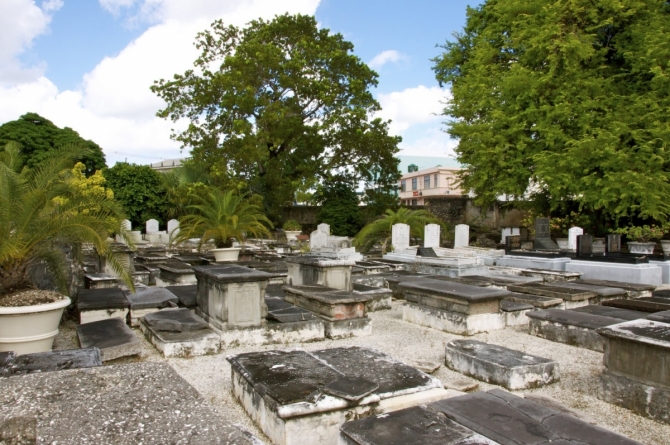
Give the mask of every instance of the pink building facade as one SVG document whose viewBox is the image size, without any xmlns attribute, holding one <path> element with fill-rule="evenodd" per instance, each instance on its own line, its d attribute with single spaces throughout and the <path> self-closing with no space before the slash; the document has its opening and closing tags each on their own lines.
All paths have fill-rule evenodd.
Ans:
<svg viewBox="0 0 670 445">
<path fill-rule="evenodd" d="M 425 200 L 433 197 L 449 195 L 463 195 L 462 191 L 459 185 L 459 181 L 458 174 L 462 169 L 450 167 L 433 167 L 404 174 L 400 179 L 399 188 L 399 196 L 402 204 L 407 206 L 418 205 L 418 206 L 425 205 Z"/>
</svg>

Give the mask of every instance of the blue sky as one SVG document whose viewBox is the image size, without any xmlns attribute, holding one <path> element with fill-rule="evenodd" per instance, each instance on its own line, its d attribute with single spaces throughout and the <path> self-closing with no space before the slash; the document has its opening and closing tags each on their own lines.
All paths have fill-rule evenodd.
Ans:
<svg viewBox="0 0 670 445">
<path fill-rule="evenodd" d="M 169 139 L 170 129 L 176 125 L 154 117 L 162 102 L 148 90 L 153 80 L 189 69 L 197 53 L 192 44 L 195 34 L 217 18 L 240 26 L 259 15 L 267 19 L 284 12 L 314 14 L 321 26 L 342 34 L 355 45 L 355 53 L 379 73 L 379 86 L 374 91 L 383 108 L 380 117 L 393 120 L 391 131 L 404 137 L 401 154 L 438 156 L 451 154 L 455 142 L 442 132 L 441 101 L 448 100 L 449 90 L 439 88 L 432 72 L 430 59 L 438 55 L 442 49 L 436 47 L 464 26 L 467 5 L 478 3 L 464 0 L 440 1 L 320 0 L 229 0 L 225 1 L 199 0 L 1 0 L 0 5 L 0 108 L 0 124 L 30 111 L 38 112 L 60 126 L 70 126 L 86 138 L 92 139 L 103 147 L 110 165 L 119 160 L 146 163 L 182 156 L 178 145 Z"/>
</svg>

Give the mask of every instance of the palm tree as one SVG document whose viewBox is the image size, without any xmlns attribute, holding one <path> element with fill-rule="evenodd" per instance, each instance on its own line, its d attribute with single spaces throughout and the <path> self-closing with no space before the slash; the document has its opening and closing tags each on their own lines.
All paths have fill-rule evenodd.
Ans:
<svg viewBox="0 0 670 445">
<path fill-rule="evenodd" d="M 410 236 L 419 237 L 423 236 L 424 225 L 433 223 L 441 225 L 446 230 L 445 224 L 429 212 L 425 210 L 412 210 L 402 207 L 396 211 L 390 210 L 386 210 L 385 215 L 365 226 L 355 237 L 353 243 L 360 251 L 365 252 L 378 242 L 382 242 L 382 250 L 384 253 L 389 240 L 391 236 L 393 224 L 403 223 L 410 225 Z"/>
<path fill-rule="evenodd" d="M 119 222 L 125 218 L 121 207 L 113 198 L 90 195 L 78 192 L 72 183 L 73 174 L 71 169 L 78 157 L 85 153 L 84 149 L 73 147 L 56 150 L 33 168 L 22 168 L 23 163 L 19 145 L 9 142 L 0 154 L 0 295 L 32 287 L 28 273 L 35 264 L 44 263 L 62 294 L 68 294 L 65 259 L 60 246 L 65 245 L 80 246 L 84 243 L 90 243 L 103 256 L 130 288 L 134 288 L 132 279 L 129 274 L 112 254 L 108 238 L 111 233 L 125 233 Z"/>
<path fill-rule="evenodd" d="M 217 248 L 231 247 L 233 238 L 242 241 L 248 234 L 257 237 L 270 234 L 268 227 L 273 227 L 272 223 L 260 210 L 258 206 L 251 204 L 241 196 L 233 191 L 224 192 L 215 188 L 204 198 L 194 195 L 193 198 L 198 202 L 187 207 L 190 213 L 180 221 L 180 231 L 174 241 L 176 244 L 192 238 L 201 238 L 198 247 L 199 251 L 205 242 L 213 240 Z"/>
</svg>

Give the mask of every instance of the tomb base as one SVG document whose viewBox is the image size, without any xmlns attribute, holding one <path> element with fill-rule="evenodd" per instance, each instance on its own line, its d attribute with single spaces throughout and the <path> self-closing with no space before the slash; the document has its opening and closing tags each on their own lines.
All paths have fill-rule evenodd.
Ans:
<svg viewBox="0 0 670 445">
<path fill-rule="evenodd" d="M 187 358 L 218 353 L 219 349 L 220 339 L 219 335 L 210 329 L 204 329 L 195 331 L 175 332 L 159 331 L 141 321 L 139 325 L 147 340 L 166 357 L 172 357 Z"/>
<path fill-rule="evenodd" d="M 110 319 L 115 318 L 119 318 L 125 321 L 129 313 L 129 308 L 120 308 L 118 309 L 111 309 L 89 310 L 81 310 L 79 316 L 79 323 L 82 324 L 89 323 L 97 321 Z"/>
<path fill-rule="evenodd" d="M 566 271 L 578 272 L 582 274 L 582 279 L 587 279 L 619 281 L 642 284 L 657 285 L 662 284 L 662 268 L 656 264 L 624 264 L 602 263 L 591 261 L 584 261 L 572 260 L 566 267 Z"/>
<path fill-rule="evenodd" d="M 372 331 L 372 324 L 371 319 L 367 317 L 332 321 L 324 320 L 323 321 L 325 337 L 332 339 L 338 339 L 367 336 L 371 335 Z"/>
<path fill-rule="evenodd" d="M 315 318 L 311 320 L 283 323 L 263 321 L 260 327 L 235 328 L 221 329 L 212 326 L 212 329 L 219 335 L 220 341 L 220 346 L 222 349 L 243 346 L 258 346 L 276 344 L 285 344 L 321 341 L 325 339 L 325 332 L 324 323 L 320 318 Z M 196 309 L 196 315 L 202 316 Z"/>
<path fill-rule="evenodd" d="M 491 313 L 471 315 L 431 308 L 410 303 L 405 303 L 403 307 L 403 321 L 405 321 L 459 335 L 473 335 L 484 332 L 488 332 L 505 328 L 506 324 L 504 313 Z"/>
<path fill-rule="evenodd" d="M 566 271 L 566 264 L 570 263 L 570 258 L 562 257 L 552 258 L 516 256 L 514 255 L 507 255 L 502 258 L 498 258 L 495 262 L 497 266 L 527 269 L 541 269 L 557 271 Z"/>
<path fill-rule="evenodd" d="M 604 351 L 604 339 L 592 329 L 533 318 L 529 319 L 529 333 L 535 336 L 556 342 L 600 352 Z"/>
<path fill-rule="evenodd" d="M 670 424 L 670 388 L 658 387 L 651 386 L 628 378 L 607 372 L 603 372 L 599 378 L 599 385 L 597 393 L 597 397 L 605 402 L 617 405 L 630 410 L 639 415 L 653 419 L 657 421 Z"/>
</svg>

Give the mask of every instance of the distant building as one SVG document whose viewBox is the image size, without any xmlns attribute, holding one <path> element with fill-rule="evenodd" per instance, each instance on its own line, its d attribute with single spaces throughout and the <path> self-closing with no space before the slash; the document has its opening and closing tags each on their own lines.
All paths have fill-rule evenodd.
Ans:
<svg viewBox="0 0 670 445">
<path fill-rule="evenodd" d="M 459 182 L 458 174 L 462 169 L 459 167 L 443 167 L 439 166 L 415 170 L 416 163 L 408 165 L 408 172 L 401 177 L 399 185 L 399 196 L 401 204 L 409 206 L 416 205 L 424 205 L 427 199 L 452 195 L 458 196 L 463 194 Z"/>
<path fill-rule="evenodd" d="M 182 163 L 186 158 L 179 158 L 177 159 L 168 159 L 158 162 L 150 164 L 151 168 L 162 173 L 167 173 L 175 168 L 180 167 Z"/>
</svg>

